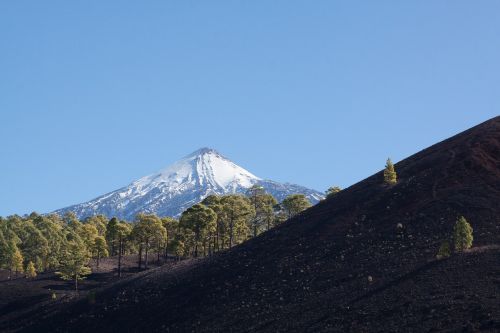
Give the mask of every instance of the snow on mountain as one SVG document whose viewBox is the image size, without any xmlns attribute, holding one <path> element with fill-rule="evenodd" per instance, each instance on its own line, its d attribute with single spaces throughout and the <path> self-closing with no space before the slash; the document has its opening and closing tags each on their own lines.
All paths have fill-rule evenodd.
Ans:
<svg viewBox="0 0 500 333">
<path fill-rule="evenodd" d="M 109 217 L 115 216 L 122 219 L 131 220 L 140 212 L 149 213 L 155 213 L 160 216 L 178 216 L 187 208 L 199 202 L 211 194 L 223 195 L 233 193 L 244 193 L 255 184 L 259 184 L 280 201 L 290 194 L 301 193 L 307 196 L 312 203 L 316 203 L 323 198 L 322 193 L 294 184 L 284 184 L 259 178 L 223 156 L 214 149 L 202 148 L 157 173 L 142 178 L 125 187 L 101 196 L 87 202 L 61 209 L 55 212 L 61 215 L 72 210 L 80 219 L 97 214 L 103 214 Z"/>
</svg>

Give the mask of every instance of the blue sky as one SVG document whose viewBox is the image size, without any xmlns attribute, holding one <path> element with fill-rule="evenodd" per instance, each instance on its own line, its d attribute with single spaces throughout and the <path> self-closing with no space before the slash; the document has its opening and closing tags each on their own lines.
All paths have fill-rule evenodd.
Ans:
<svg viewBox="0 0 500 333">
<path fill-rule="evenodd" d="M 381 169 L 388 155 L 398 161 L 434 143 L 499 114 L 500 100 L 500 1 L 291 1 L 184 1 L 0 1 L 0 215 L 46 212 L 90 199 L 128 184 L 133 180 L 156 171 L 204 145 L 214 148 L 260 177 L 296 183 L 322 190 L 333 184 L 346 187 Z"/>
</svg>

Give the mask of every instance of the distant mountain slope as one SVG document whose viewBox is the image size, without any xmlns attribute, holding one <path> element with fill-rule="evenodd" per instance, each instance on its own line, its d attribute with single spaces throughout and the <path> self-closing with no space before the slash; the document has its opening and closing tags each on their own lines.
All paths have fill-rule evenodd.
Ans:
<svg viewBox="0 0 500 333">
<path fill-rule="evenodd" d="M 145 272 L 131 279 L 125 280 L 96 294 L 96 304 L 90 304 L 87 299 L 53 308 L 48 307 L 45 313 L 29 313 L 23 321 L 9 324 L 11 328 L 25 327 L 25 332 L 56 331 L 87 332 L 139 331 L 198 332 L 419 332 L 443 331 L 450 332 L 500 332 L 500 268 L 498 264 L 500 257 L 500 211 L 500 116 L 418 153 L 396 164 L 399 180 L 395 186 L 384 186 L 381 171 L 311 208 L 295 218 L 230 250 L 205 259 L 182 262 L 174 269 L 162 268 Z M 474 229 L 474 251 L 442 260 L 434 260 L 441 242 L 450 239 L 458 215 L 465 215 Z"/>
<path fill-rule="evenodd" d="M 323 198 L 322 193 L 295 184 L 284 184 L 259 178 L 226 158 L 216 151 L 208 148 L 202 148 L 157 173 L 142 178 L 121 189 L 109 193 L 87 202 L 58 210 L 56 213 L 63 214 L 68 211 L 74 211 L 79 218 L 100 214 L 110 217 L 114 216 L 132 221 L 138 212 L 155 213 L 161 216 L 176 216 L 189 207 L 199 202 L 211 194 L 223 195 L 233 193 L 245 193 L 252 185 L 259 184 L 280 201 L 290 194 L 300 193 L 305 194 L 312 203 L 316 203 Z"/>
</svg>

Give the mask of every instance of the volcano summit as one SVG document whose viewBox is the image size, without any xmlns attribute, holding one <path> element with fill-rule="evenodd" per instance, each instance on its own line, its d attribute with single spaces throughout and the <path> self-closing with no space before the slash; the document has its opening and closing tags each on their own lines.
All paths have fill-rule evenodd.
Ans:
<svg viewBox="0 0 500 333">
<path fill-rule="evenodd" d="M 127 186 L 96 198 L 87 202 L 64 208 L 55 212 L 61 215 L 71 210 L 80 218 L 101 214 L 111 217 L 115 216 L 122 219 L 133 220 L 138 212 L 154 213 L 160 216 L 178 216 L 187 208 L 199 202 L 211 194 L 223 195 L 234 193 L 244 193 L 254 185 L 260 185 L 269 193 L 276 197 L 280 201 L 290 194 L 300 193 L 305 195 L 314 204 L 323 198 L 322 193 L 298 185 L 286 183 L 284 184 L 259 178 L 231 161 L 212 148 L 202 148 L 185 157 L 159 172 L 142 178 L 133 182 Z"/>
</svg>

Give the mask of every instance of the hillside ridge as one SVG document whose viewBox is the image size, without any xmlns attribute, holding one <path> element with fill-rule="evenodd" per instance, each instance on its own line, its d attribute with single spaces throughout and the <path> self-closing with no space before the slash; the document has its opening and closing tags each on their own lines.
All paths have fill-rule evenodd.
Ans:
<svg viewBox="0 0 500 333">
<path fill-rule="evenodd" d="M 242 332 L 255 331 L 321 332 L 325 331 L 348 332 L 389 331 L 500 331 L 500 284 L 500 252 L 497 247 L 500 242 L 500 118 L 499 116 L 419 152 L 396 164 L 399 182 L 393 186 L 384 185 L 381 171 L 309 209 L 283 224 L 230 250 L 202 260 L 188 262 L 178 269 L 168 270 L 160 268 L 126 286 L 116 285 L 98 294 L 96 304 L 90 305 L 84 301 L 51 312 L 47 319 L 32 326 L 27 324 L 26 331 L 44 329 L 82 331 L 92 329 L 98 331 L 128 330 L 217 332 L 222 331 Z M 455 254 L 444 260 L 434 259 L 443 240 L 449 240 L 457 217 L 464 215 L 474 228 L 474 249 L 466 254 Z"/>
</svg>

